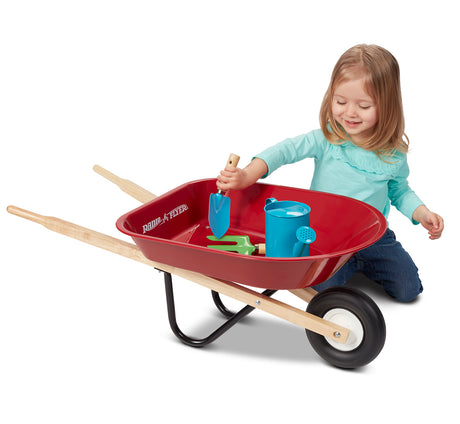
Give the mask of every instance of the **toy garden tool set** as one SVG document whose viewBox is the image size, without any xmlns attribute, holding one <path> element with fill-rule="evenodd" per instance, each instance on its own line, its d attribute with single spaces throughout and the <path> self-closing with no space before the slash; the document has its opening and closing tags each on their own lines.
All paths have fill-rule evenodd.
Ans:
<svg viewBox="0 0 460 424">
<path fill-rule="evenodd" d="M 158 197 L 133 183 L 97 166 L 95 171 L 112 181 L 121 189 L 140 201 L 142 205 L 117 219 L 116 227 L 134 240 L 133 244 L 57 218 L 47 217 L 13 206 L 8 206 L 8 212 L 41 224 L 51 230 L 151 266 L 163 272 L 169 321 L 173 333 L 185 344 L 197 347 L 206 345 L 216 340 L 248 314 L 257 309 L 281 318 L 305 329 L 310 344 L 321 357 L 333 365 L 344 368 L 356 368 L 367 364 L 377 357 L 384 345 L 386 336 L 385 321 L 378 307 L 371 298 L 358 290 L 343 287 L 328 289 L 319 293 L 311 287 L 328 279 L 358 251 L 371 245 L 381 237 L 386 229 L 386 220 L 380 212 L 365 203 L 349 198 L 326 193 L 268 184 L 257 183 L 246 189 L 226 193 L 231 202 L 228 234 L 246 235 L 253 246 L 265 243 L 265 203 L 268 198 L 291 199 L 309 206 L 314 213 L 309 218 L 317 239 L 311 244 L 310 227 L 310 223 L 303 222 L 296 226 L 296 233 L 306 232 L 289 241 L 291 252 L 309 247 L 309 256 L 272 257 L 259 254 L 242 254 L 208 247 L 211 230 L 208 219 L 210 193 L 215 191 L 216 179 L 205 179 L 186 183 Z M 179 327 L 176 319 L 172 275 L 194 282 L 211 290 L 214 303 L 227 320 L 208 336 L 200 339 L 186 335 Z M 308 303 L 306 311 L 272 298 L 278 290 L 286 290 Z M 247 305 L 235 314 L 223 304 L 220 295 L 228 296 Z M 216 244 L 226 243 L 217 239 Z"/>
<path fill-rule="evenodd" d="M 291 201 L 286 201 L 278 202 L 275 198 L 266 199 L 265 208 L 265 229 L 267 244 L 261 243 L 252 245 L 248 235 L 226 235 L 219 238 L 215 236 L 208 236 L 209 241 L 224 242 L 227 244 L 215 245 L 207 245 L 207 247 L 226 251 L 231 251 L 236 253 L 249 255 L 255 253 L 273 257 L 297 257 L 309 255 L 309 245 L 316 240 L 316 234 L 314 230 L 308 226 L 310 219 L 310 207 L 303 203 Z"/>
</svg>

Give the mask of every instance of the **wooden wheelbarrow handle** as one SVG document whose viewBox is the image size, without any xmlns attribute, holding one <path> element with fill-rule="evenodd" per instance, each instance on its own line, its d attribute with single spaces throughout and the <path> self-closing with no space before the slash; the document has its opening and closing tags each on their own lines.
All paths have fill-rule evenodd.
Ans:
<svg viewBox="0 0 460 424">
<path fill-rule="evenodd" d="M 123 191 L 142 203 L 146 203 L 158 197 L 152 193 L 129 180 L 121 178 L 100 166 L 98 165 L 94 165 L 93 170 L 100 175 L 104 177 L 115 184 Z"/>
<path fill-rule="evenodd" d="M 328 321 L 252 290 L 234 283 L 220 281 L 201 274 L 148 260 L 136 245 L 118 239 L 54 217 L 45 216 L 14 206 L 7 206 L 7 212 L 40 224 L 50 230 L 92 245 L 151 266 L 168 273 L 173 274 L 196 283 L 266 312 L 342 343 L 345 343 L 349 333 L 348 329 Z M 340 339 L 335 336 L 336 332 L 341 334 Z"/>
<path fill-rule="evenodd" d="M 12 214 L 37 223 L 52 231 L 78 240 L 103 249 L 129 258 L 146 264 L 151 265 L 151 261 L 147 259 L 136 245 L 124 241 L 95 231 L 61 219 L 53 217 L 40 215 L 36 213 L 14 206 L 8 206 L 7 211 Z"/>
</svg>

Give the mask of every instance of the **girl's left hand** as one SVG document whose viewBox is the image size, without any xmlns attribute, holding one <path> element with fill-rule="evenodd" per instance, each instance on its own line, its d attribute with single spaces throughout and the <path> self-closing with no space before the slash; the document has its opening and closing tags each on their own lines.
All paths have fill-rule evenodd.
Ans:
<svg viewBox="0 0 460 424">
<path fill-rule="evenodd" d="M 443 218 L 439 215 L 430 211 L 425 205 L 421 205 L 414 211 L 413 216 L 414 220 L 419 222 L 422 226 L 428 230 L 429 236 L 431 240 L 439 239 L 441 236 L 444 229 L 444 223 Z"/>
</svg>

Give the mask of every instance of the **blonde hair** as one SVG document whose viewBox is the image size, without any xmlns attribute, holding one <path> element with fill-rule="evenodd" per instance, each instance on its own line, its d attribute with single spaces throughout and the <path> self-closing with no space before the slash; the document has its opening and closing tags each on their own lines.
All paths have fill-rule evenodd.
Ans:
<svg viewBox="0 0 460 424">
<path fill-rule="evenodd" d="M 391 156 L 397 151 L 407 153 L 409 141 L 404 131 L 405 127 L 400 84 L 400 74 L 398 62 L 390 52 L 383 48 L 376 45 L 360 44 L 349 49 L 339 59 L 333 70 L 330 83 L 323 100 L 320 112 L 320 120 L 321 128 L 327 140 L 334 144 L 342 144 L 349 138 L 343 128 L 334 120 L 332 112 L 333 97 L 336 89 L 341 83 L 364 76 L 366 93 L 377 103 L 378 119 L 372 135 L 361 147 L 374 152 L 381 158 Z"/>
</svg>

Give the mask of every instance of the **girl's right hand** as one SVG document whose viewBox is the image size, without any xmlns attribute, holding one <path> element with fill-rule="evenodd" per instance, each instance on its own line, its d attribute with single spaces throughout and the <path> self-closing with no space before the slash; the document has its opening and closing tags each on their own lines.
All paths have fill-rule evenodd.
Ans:
<svg viewBox="0 0 460 424">
<path fill-rule="evenodd" d="M 217 178 L 217 188 L 223 191 L 227 191 L 231 189 L 241 189 L 245 188 L 251 184 L 247 184 L 247 177 L 245 172 L 243 169 L 232 167 L 226 167 L 220 174 Z"/>
<path fill-rule="evenodd" d="M 256 158 L 244 169 L 227 166 L 220 174 L 217 178 L 217 189 L 224 191 L 247 188 L 268 172 L 268 167 L 262 159 Z"/>
</svg>

